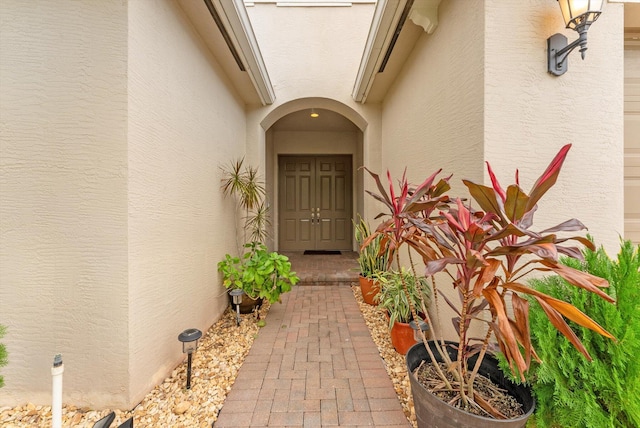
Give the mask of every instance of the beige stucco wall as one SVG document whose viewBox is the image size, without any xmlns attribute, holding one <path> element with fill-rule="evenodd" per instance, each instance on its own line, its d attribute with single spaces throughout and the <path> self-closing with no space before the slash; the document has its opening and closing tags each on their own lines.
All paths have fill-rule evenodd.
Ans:
<svg viewBox="0 0 640 428">
<path fill-rule="evenodd" d="M 401 73 L 389 91 L 383 105 L 382 128 L 382 155 L 384 170 L 389 169 L 394 177 L 399 177 L 406 166 L 409 179 L 414 182 L 426 178 L 441 167 L 446 174 L 454 174 L 453 185 L 455 189 L 463 189 L 459 182 L 462 177 L 478 180 L 482 178 L 483 138 L 483 84 L 484 80 L 483 71 L 484 42 L 481 36 L 484 26 L 481 1 L 443 2 L 439 9 L 439 27 L 432 35 L 422 34 Z"/>
<path fill-rule="evenodd" d="M 204 331 L 217 319 L 229 303 L 220 282 L 216 264 L 228 252 L 235 253 L 234 213 L 232 201 L 223 199 L 219 187 L 221 175 L 218 167 L 244 155 L 245 127 L 244 107 L 236 95 L 228 89 L 229 85 L 223 73 L 181 11 L 173 1 L 137 0 L 129 3 L 128 120 L 129 155 L 128 159 L 129 181 L 129 318 L 130 360 L 129 364 L 131 403 L 135 403 L 154 385 L 162 380 L 184 356 L 176 336 L 184 329 L 194 327 Z"/>
<path fill-rule="evenodd" d="M 251 159 L 264 165 L 269 177 L 277 176 L 271 161 L 274 155 L 269 146 L 266 132 L 273 123 L 272 118 L 277 118 L 301 109 L 323 108 L 335 111 L 351 119 L 362 131 L 356 162 L 377 168 L 380 164 L 380 105 L 359 104 L 352 99 L 351 94 L 371 22 L 375 5 L 370 4 L 354 4 L 349 7 L 279 7 L 274 4 L 257 4 L 246 9 L 248 13 L 276 94 L 275 104 L 266 107 L 254 106 L 248 107 L 247 124 L 247 151 Z M 355 197 L 354 206 L 358 212 L 373 212 L 373 204 L 360 194 Z M 355 188 L 362 189 L 362 173 L 356 171 Z M 274 195 L 273 180 L 268 185 Z M 318 145 L 318 152 L 323 151 L 323 147 Z"/>
<path fill-rule="evenodd" d="M 64 380 L 65 400 L 79 403 L 126 402 L 122 392 L 127 390 L 129 347 L 128 326 L 127 191 L 127 5 L 122 2 L 97 2 L 3 1 L 0 7 L 0 251 L 0 323 L 8 326 L 8 334 L 3 340 L 9 351 L 9 365 L 1 369 L 7 385 L 0 391 L 0 405 L 28 402 L 50 403 L 51 379 L 50 370 L 55 353 L 62 353 L 65 366 Z"/>
<path fill-rule="evenodd" d="M 515 168 L 519 168 L 522 188 L 528 191 L 559 149 L 566 143 L 573 144 L 557 183 L 540 202 L 534 225 L 544 228 L 573 217 L 580 219 L 589 229 L 595 240 L 613 254 L 617 253 L 624 225 L 623 194 L 623 4 L 606 3 L 603 14 L 589 29 L 587 54 L 583 62 L 577 48 L 569 57 L 567 74 L 557 77 L 546 72 L 546 37 L 561 31 L 571 42 L 578 37 L 575 31 L 563 30 L 564 25 L 556 3 L 541 0 L 514 7 L 491 1 L 485 1 L 485 132 L 484 136 L 485 158 L 490 161 L 501 181 L 508 183 L 513 182 Z"/>
<path fill-rule="evenodd" d="M 557 184 L 540 204 L 536 225 L 554 224 L 574 216 L 582 219 L 599 243 L 615 249 L 623 226 L 622 191 L 622 73 L 611 70 L 622 70 L 622 5 L 607 4 L 605 12 L 589 32 L 589 50 L 585 62 L 580 62 L 578 52 L 571 55 L 568 74 L 555 78 L 546 72 L 546 37 L 563 29 L 557 3 L 543 1 L 516 3 L 475 0 L 462 2 L 442 2 L 439 11 L 439 26 L 432 35 L 422 35 L 383 104 L 382 129 L 382 164 L 398 177 L 406 165 L 411 181 L 423 178 L 439 167 L 454 175 L 452 193 L 467 197 L 465 187 L 460 184 L 462 177 L 489 184 L 483 161 L 489 160 L 502 180 L 509 184 L 516 167 L 521 169 L 520 180 L 527 191 L 563 143 L 573 141 L 574 145 Z M 445 335 L 455 337 L 446 323 Z M 576 36 L 567 33 L 571 40 Z"/>
<path fill-rule="evenodd" d="M 50 404 L 50 369 L 54 354 L 61 351 L 65 364 L 64 401 L 69 404 L 129 408 L 184 359 L 177 336 L 184 329 L 194 327 L 206 331 L 228 304 L 215 264 L 235 248 L 233 202 L 221 198 L 219 166 L 245 153 L 245 110 L 221 70 L 174 1 L 137 0 L 133 2 L 71 2 L 7 3 L 2 4 L 1 118 L 2 130 L 0 262 L 0 322 L 10 329 L 4 341 L 9 349 L 10 363 L 2 372 L 7 383 L 0 396 L 0 405 L 29 402 Z"/>
<path fill-rule="evenodd" d="M 356 155 L 358 139 L 358 132 L 335 132 L 311 131 L 307 132 L 303 131 L 277 131 L 273 133 L 274 145 L 274 160 L 276 160 L 278 154 L 349 154 Z"/>
<path fill-rule="evenodd" d="M 294 99 L 316 96 L 330 98 L 352 106 L 357 105 L 351 98 L 351 93 L 374 10 L 374 4 L 355 4 L 350 7 L 279 7 L 274 4 L 257 4 L 246 9 L 248 13 L 276 94 L 276 101 L 271 108 Z"/>
<path fill-rule="evenodd" d="M 382 127 L 382 146 L 383 174 L 388 168 L 396 185 L 406 166 L 409 182 L 419 183 L 438 169 L 443 167 L 443 175 L 455 174 L 451 181 L 454 193 L 459 194 L 466 188 L 460 182 L 462 177 L 482 181 L 483 155 L 484 150 L 483 137 L 484 116 L 483 105 L 483 64 L 484 42 L 481 36 L 484 26 L 481 1 L 443 2 L 439 10 L 440 25 L 432 35 L 422 34 L 395 84 L 391 87 L 383 104 Z M 448 319 L 453 315 L 442 301 L 442 326 L 434 319 L 438 331 L 451 338 L 455 335 Z M 365 183 L 367 189 L 374 189 L 373 180 L 366 178 Z M 405 257 L 402 264 L 408 267 L 410 262 Z M 449 278 L 443 277 L 439 282 L 445 283 Z M 378 212 L 383 207 L 378 203 Z"/>
<path fill-rule="evenodd" d="M 483 65 L 484 44 L 481 36 L 484 24 L 482 14 L 478 13 L 483 2 L 477 1 L 443 2 L 439 9 L 439 26 L 432 35 L 423 34 L 418 40 L 395 83 L 390 89 L 384 101 L 382 121 L 382 154 L 384 171 L 389 170 L 394 178 L 399 178 L 406 167 L 409 180 L 414 183 L 425 178 L 441 167 L 446 174 L 454 174 L 452 184 L 458 193 L 464 187 L 457 183 L 461 177 L 479 179 L 482 175 L 483 139 Z M 405 25 L 414 26 L 409 20 Z"/>
</svg>

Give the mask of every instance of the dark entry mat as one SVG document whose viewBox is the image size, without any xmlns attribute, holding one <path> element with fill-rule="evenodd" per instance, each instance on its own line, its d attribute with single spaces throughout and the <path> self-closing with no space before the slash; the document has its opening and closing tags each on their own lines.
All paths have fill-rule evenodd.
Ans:
<svg viewBox="0 0 640 428">
<path fill-rule="evenodd" d="M 306 255 L 340 255 L 342 251 L 328 250 L 305 250 L 303 254 Z"/>
</svg>

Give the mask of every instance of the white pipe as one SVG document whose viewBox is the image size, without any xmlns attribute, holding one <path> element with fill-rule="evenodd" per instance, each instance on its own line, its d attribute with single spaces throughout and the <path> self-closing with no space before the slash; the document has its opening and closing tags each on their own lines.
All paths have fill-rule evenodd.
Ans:
<svg viewBox="0 0 640 428">
<path fill-rule="evenodd" d="M 62 362 L 62 358 L 60 354 L 57 354 L 54 358 L 53 366 L 51 370 L 52 376 L 52 428 L 62 428 L 62 390 L 64 366 Z"/>
</svg>

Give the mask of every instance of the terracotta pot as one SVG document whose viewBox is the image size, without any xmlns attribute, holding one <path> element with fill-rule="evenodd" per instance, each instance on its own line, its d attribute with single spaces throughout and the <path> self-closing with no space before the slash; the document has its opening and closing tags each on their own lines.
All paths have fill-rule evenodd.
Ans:
<svg viewBox="0 0 640 428">
<path fill-rule="evenodd" d="M 373 299 L 379 293 L 379 287 L 373 279 L 359 275 L 359 282 L 362 294 L 364 300 L 367 304 L 376 306 L 377 302 Z"/>
<path fill-rule="evenodd" d="M 243 292 L 242 297 L 242 301 L 239 306 L 241 314 L 247 314 L 252 313 L 255 308 L 260 308 L 263 302 L 263 298 L 251 299 L 247 294 Z M 229 300 L 233 311 L 236 311 L 236 305 L 233 303 L 232 296 L 229 295 Z"/>
<path fill-rule="evenodd" d="M 497 360 L 490 356 L 485 356 L 481 364 L 479 373 L 487 377 L 514 397 L 522 404 L 525 415 L 514 419 L 500 420 L 471 414 L 446 403 L 429 392 L 417 379 L 413 372 L 419 366 L 422 361 L 432 361 L 423 343 L 418 343 L 409 349 L 406 356 L 406 361 L 412 392 L 418 428 L 428 428 L 432 427 L 445 428 L 522 428 L 526 426 L 527 421 L 535 409 L 535 400 L 532 395 L 530 388 L 523 385 L 517 385 L 506 379 L 499 367 Z M 437 361 L 441 359 L 433 341 L 428 341 Z M 447 346 L 447 351 L 451 359 L 457 359 L 457 350 Z M 469 364 L 474 366 L 477 356 L 469 358 Z"/>
<path fill-rule="evenodd" d="M 410 348 L 417 343 L 414 338 L 414 332 L 410 325 L 406 323 L 396 321 L 393 325 L 390 333 L 391 337 L 391 341 L 396 351 L 401 355 L 405 355 Z"/>
<path fill-rule="evenodd" d="M 396 351 L 402 355 L 405 355 L 410 348 L 418 342 L 414 337 L 414 331 L 410 324 L 401 322 L 395 321 L 390 333 L 392 343 Z M 425 334 L 428 340 L 431 339 L 430 330 L 426 330 Z M 418 314 L 424 321 L 424 314 L 420 313 Z M 389 312 L 386 313 L 388 320 L 389 318 Z"/>
</svg>

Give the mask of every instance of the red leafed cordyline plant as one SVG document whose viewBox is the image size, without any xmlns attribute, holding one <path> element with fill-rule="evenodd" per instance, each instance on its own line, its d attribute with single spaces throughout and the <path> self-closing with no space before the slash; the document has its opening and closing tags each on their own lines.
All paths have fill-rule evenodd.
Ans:
<svg viewBox="0 0 640 428">
<path fill-rule="evenodd" d="M 566 322 L 565 318 L 613 339 L 612 335 L 571 304 L 538 292 L 521 281 L 532 271 L 554 272 L 572 284 L 594 293 L 609 301 L 614 300 L 599 288 L 609 286 L 606 280 L 559 264 L 559 254 L 582 260 L 581 245 L 594 249 L 593 243 L 581 236 L 559 237 L 557 232 L 571 232 L 587 229 L 579 220 L 572 219 L 538 232 L 531 229 L 538 202 L 555 183 L 571 145 L 566 145 L 558 153 L 527 194 L 520 187 L 517 170 L 515 182 L 504 190 L 487 162 L 491 187 L 463 180 L 473 200 L 468 204 L 460 198 L 450 199 L 443 193 L 449 189 L 448 178 L 432 185 L 437 172 L 412 191 L 404 175 L 400 183 L 400 191 L 397 196 L 389 173 L 389 195 L 377 175 L 368 170 L 376 183 L 380 194 L 369 193 L 388 207 L 390 216 L 377 229 L 376 233 L 384 235 L 399 264 L 398 248 L 405 243 L 423 259 L 426 276 L 432 278 L 433 296 L 441 295 L 456 315 L 453 321 L 459 336 L 457 361 L 450 360 L 442 337 L 436 346 L 456 382 L 448 382 L 439 367 L 435 366 L 446 388 L 457 392 L 458 406 L 465 409 L 475 405 L 496 418 L 504 417 L 473 390 L 473 382 L 493 336 L 513 371 L 523 379 L 532 356 L 537 359 L 529 334 L 528 303 L 520 294 L 530 294 L 541 306 L 551 322 L 586 358 L 591 359 L 585 348 Z M 433 275 L 446 272 L 460 300 L 456 304 L 437 289 Z M 473 322 L 484 322 L 489 326 L 483 338 L 470 337 L 469 330 Z M 468 358 L 479 353 L 477 362 L 471 369 L 468 364 Z M 433 362 L 434 356 L 423 335 L 426 348 Z M 507 300 L 511 300 L 512 310 L 507 309 Z M 424 302 L 422 312 L 427 313 Z M 479 209 L 471 208 L 476 203 Z"/>
</svg>

